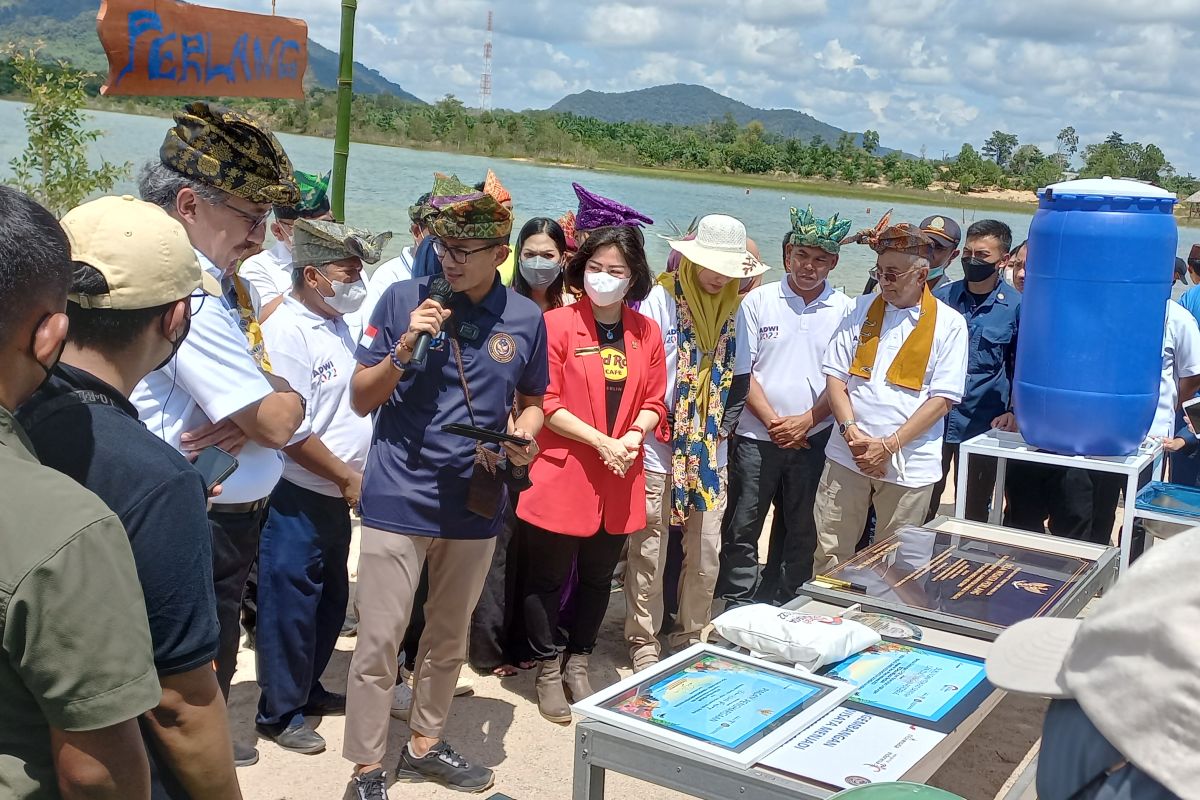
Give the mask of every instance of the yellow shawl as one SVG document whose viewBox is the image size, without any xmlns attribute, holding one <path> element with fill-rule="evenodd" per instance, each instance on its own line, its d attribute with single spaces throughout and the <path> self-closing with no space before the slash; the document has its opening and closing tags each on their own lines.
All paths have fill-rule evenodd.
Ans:
<svg viewBox="0 0 1200 800">
<path fill-rule="evenodd" d="M 887 381 L 897 386 L 915 391 L 921 390 L 932 351 L 937 313 L 936 301 L 926 285 L 923 291 L 920 307 L 920 312 L 916 326 L 901 346 L 886 375 Z M 849 374 L 870 380 L 875 362 L 884 317 L 886 302 L 879 294 L 869 308 L 867 318 L 860 333 L 859 341 Z"/>
<path fill-rule="evenodd" d="M 247 338 L 249 351 L 261 370 L 268 373 L 272 372 L 270 361 L 265 347 L 265 343 L 260 326 L 254 314 L 250 295 L 239 275 L 235 274 L 232 277 L 236 294 L 240 327 Z"/>
</svg>

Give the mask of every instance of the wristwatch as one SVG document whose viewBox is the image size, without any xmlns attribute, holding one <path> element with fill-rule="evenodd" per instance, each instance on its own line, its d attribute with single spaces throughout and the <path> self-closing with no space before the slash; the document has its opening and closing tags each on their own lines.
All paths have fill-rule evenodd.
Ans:
<svg viewBox="0 0 1200 800">
<path fill-rule="evenodd" d="M 854 419 L 850 419 L 843 422 L 838 422 L 839 433 L 844 437 L 850 426 L 858 426 L 858 423 Z"/>
</svg>

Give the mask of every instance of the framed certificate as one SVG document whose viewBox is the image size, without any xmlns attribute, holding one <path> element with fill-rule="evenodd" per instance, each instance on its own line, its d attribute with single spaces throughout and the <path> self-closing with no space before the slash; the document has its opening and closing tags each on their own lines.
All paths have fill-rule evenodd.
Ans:
<svg viewBox="0 0 1200 800">
<path fill-rule="evenodd" d="M 572 706 L 577 713 L 741 767 L 752 765 L 838 705 L 854 689 L 853 685 L 774 664 L 710 645 L 697 644 Z"/>
<path fill-rule="evenodd" d="M 855 688 L 853 694 L 841 704 L 845 707 L 943 733 L 950 733 L 969 716 L 995 689 L 987 680 L 984 659 L 916 643 L 886 640 L 822 670 L 822 675 L 852 684 Z"/>
</svg>

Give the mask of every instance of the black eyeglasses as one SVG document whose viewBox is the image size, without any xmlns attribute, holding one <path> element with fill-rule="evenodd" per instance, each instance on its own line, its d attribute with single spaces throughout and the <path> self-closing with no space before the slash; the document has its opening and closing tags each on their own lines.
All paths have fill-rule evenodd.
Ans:
<svg viewBox="0 0 1200 800">
<path fill-rule="evenodd" d="M 436 256 L 440 259 L 444 258 L 448 253 L 455 264 L 464 265 L 470 256 L 499 246 L 495 244 L 489 244 L 473 249 L 469 250 L 461 248 L 449 247 L 442 239 L 435 239 L 432 244 L 432 248 Z"/>
<path fill-rule="evenodd" d="M 254 231 L 261 227 L 265 226 L 273 210 L 269 210 L 259 217 L 256 217 L 244 211 L 226 203 L 219 204 L 219 205 L 233 212 L 242 219 L 249 225 L 249 231 Z"/>
</svg>

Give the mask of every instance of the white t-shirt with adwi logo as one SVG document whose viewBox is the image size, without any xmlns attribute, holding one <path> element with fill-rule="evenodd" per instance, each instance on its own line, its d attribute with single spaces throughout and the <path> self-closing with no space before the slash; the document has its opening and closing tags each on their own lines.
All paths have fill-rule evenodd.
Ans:
<svg viewBox="0 0 1200 800">
<path fill-rule="evenodd" d="M 273 372 L 286 380 L 306 401 L 306 416 L 290 442 L 294 444 L 315 434 L 334 455 L 359 473 L 364 468 L 372 434 L 371 417 L 359 417 L 350 406 L 350 383 L 357 363 L 354 356 L 357 343 L 353 332 L 343 319 L 332 320 L 319 316 L 289 294 L 261 328 L 272 362 Z M 341 491 L 333 482 L 312 473 L 284 453 L 283 479 L 301 487 L 331 497 L 341 497 Z"/>
<path fill-rule="evenodd" d="M 806 304 L 786 280 L 762 286 L 747 294 L 739 310 L 736 365 L 735 373 L 741 375 L 749 373 L 760 385 L 772 407 L 782 417 L 803 414 L 811 409 L 825 388 L 826 382 L 822 367 L 828 345 L 841 324 L 854 308 L 854 300 L 825 284 L 824 290 L 812 303 Z M 747 405 L 740 418 L 736 434 L 757 440 L 770 442 L 770 436 L 763 421 L 759 420 Z M 820 432 L 832 424 L 832 418 L 815 421 L 811 433 Z"/>
</svg>

